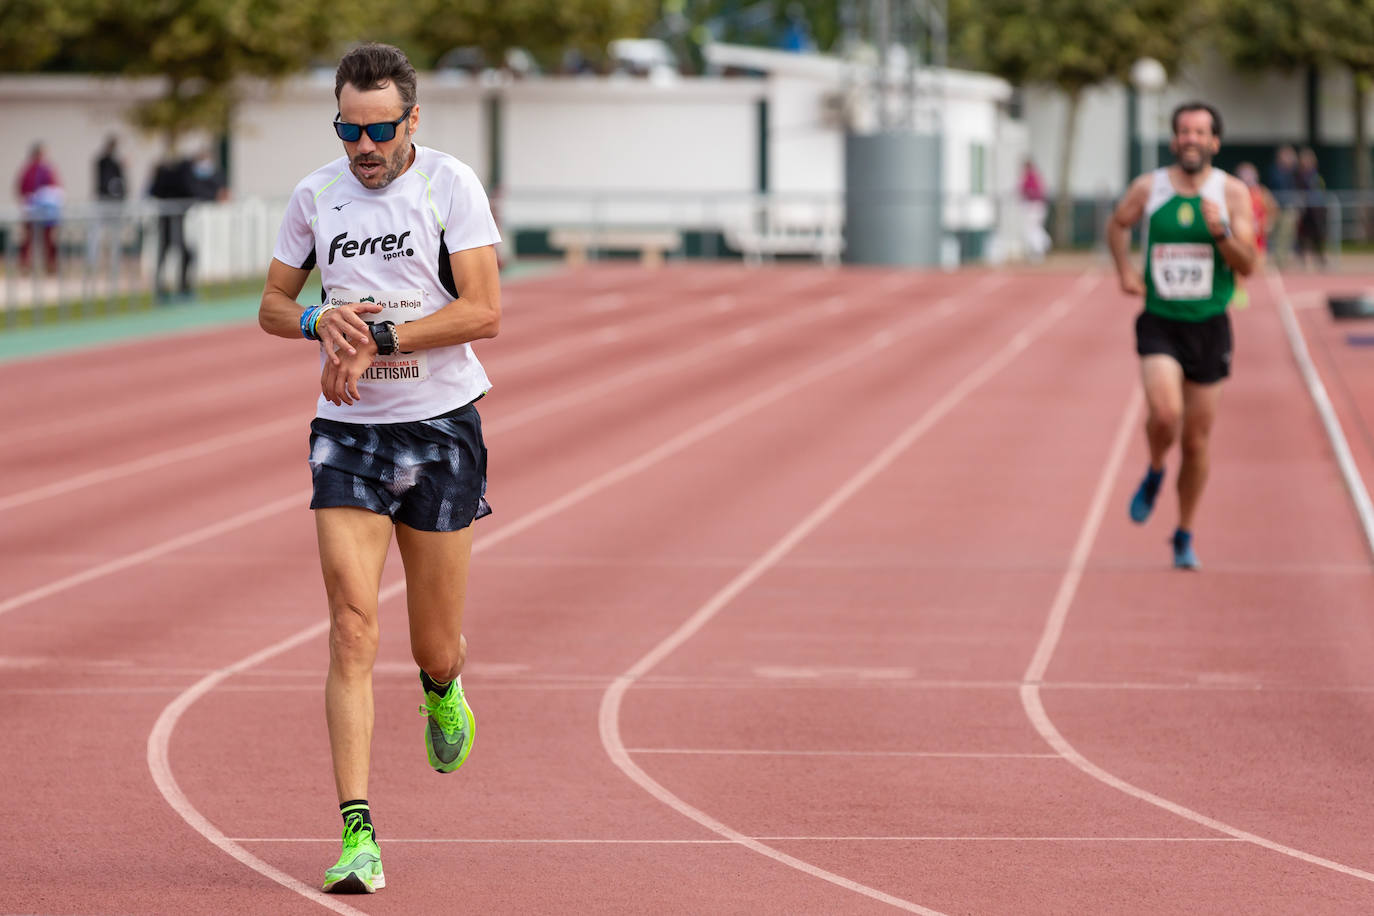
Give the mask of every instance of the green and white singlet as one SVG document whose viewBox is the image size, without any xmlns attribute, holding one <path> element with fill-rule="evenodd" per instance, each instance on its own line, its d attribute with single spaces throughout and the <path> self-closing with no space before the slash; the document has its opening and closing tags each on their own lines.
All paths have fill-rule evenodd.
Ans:
<svg viewBox="0 0 1374 916">
<path fill-rule="evenodd" d="M 1235 275 L 1222 255 L 1203 218 L 1201 203 L 1204 198 L 1214 201 L 1220 208 L 1223 220 L 1230 220 L 1224 192 L 1228 173 L 1213 167 L 1198 196 L 1184 196 L 1173 187 L 1167 167 L 1152 172 L 1152 183 L 1146 209 L 1145 283 L 1145 311 L 1165 318 L 1189 322 L 1201 322 L 1225 312 L 1236 291 Z"/>
</svg>

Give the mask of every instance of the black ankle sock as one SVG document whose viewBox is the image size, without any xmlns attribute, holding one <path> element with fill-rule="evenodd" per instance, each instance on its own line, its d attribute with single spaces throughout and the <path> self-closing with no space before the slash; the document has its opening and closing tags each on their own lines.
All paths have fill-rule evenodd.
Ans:
<svg viewBox="0 0 1374 916">
<path fill-rule="evenodd" d="M 441 683 L 434 681 L 424 670 L 420 670 L 420 675 L 424 689 L 439 696 L 445 696 L 452 681 Z"/>
<path fill-rule="evenodd" d="M 339 807 L 346 824 L 350 816 L 359 815 L 366 826 L 373 827 L 373 838 L 376 839 L 376 832 L 372 822 L 369 805 L 366 799 L 356 799 L 340 803 Z"/>
</svg>

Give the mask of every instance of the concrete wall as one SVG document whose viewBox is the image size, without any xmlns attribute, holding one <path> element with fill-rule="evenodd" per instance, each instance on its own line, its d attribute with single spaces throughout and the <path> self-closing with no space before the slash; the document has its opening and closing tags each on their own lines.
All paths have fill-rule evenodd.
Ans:
<svg viewBox="0 0 1374 916">
<path fill-rule="evenodd" d="M 248 86 L 233 125 L 229 157 L 234 195 L 273 198 L 286 197 L 299 179 L 344 152 L 331 124 L 336 112 L 333 71 L 295 78 L 278 85 L 256 84 Z M 490 168 L 487 124 L 483 111 L 484 90 L 474 79 L 426 74 L 421 75 L 417 88 L 421 116 L 416 142 L 448 152 L 473 167 L 481 179 L 487 180 Z"/>
<path fill-rule="evenodd" d="M 835 204 L 844 189 L 844 85 L 846 64 L 833 58 L 759 50 L 764 78 L 691 78 L 657 81 L 616 78 L 490 82 L 456 74 L 421 74 L 419 90 L 421 118 L 417 139 L 466 161 L 494 191 L 499 177 L 499 216 L 506 227 L 545 227 L 563 222 L 648 222 L 708 228 L 755 218 L 761 182 L 779 199 Z M 111 80 L 78 76 L 0 77 L 0 110 L 21 132 L 0 146 L 0 176 L 16 176 L 30 141 L 44 139 L 66 190 L 71 213 L 93 199 L 93 161 L 106 132 L 118 134 L 133 199 L 143 198 L 160 151 L 158 138 L 139 134 L 125 119 L 133 100 L 157 96 L 161 80 Z M 299 178 L 343 152 L 330 124 L 335 112 L 332 71 L 325 69 L 277 83 L 245 82 L 227 148 L 231 198 L 280 207 Z M 937 77 L 923 72 L 919 89 L 922 123 L 943 130 L 941 187 L 958 202 L 946 209 L 947 229 L 980 231 L 990 227 L 1004 169 L 996 159 L 1009 86 L 983 75 L 948 72 Z M 982 177 L 971 175 L 974 148 L 981 150 Z M 206 143 L 207 137 L 188 137 L 182 154 Z M 13 199 L 0 201 L 0 211 L 14 212 Z"/>
</svg>

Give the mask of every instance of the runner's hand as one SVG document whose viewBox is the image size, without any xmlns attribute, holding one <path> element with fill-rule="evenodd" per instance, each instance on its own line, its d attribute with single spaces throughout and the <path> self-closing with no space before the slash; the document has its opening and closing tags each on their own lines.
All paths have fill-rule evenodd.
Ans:
<svg viewBox="0 0 1374 916">
<path fill-rule="evenodd" d="M 350 353 L 343 351 L 334 354 L 334 359 L 325 361 L 321 377 L 321 390 L 324 398 L 337 406 L 350 405 L 361 399 L 357 383 L 362 374 L 370 367 L 377 352 L 376 344 L 367 333 L 366 340 L 356 352 Z"/>
<path fill-rule="evenodd" d="M 1202 215 L 1209 232 L 1215 237 L 1221 235 L 1226 228 L 1226 224 L 1222 217 L 1220 206 L 1215 201 L 1204 198 L 1201 202 Z"/>
<path fill-rule="evenodd" d="M 1134 296 L 1143 295 L 1145 291 L 1144 281 L 1139 271 L 1132 268 L 1127 268 L 1121 272 L 1120 279 L 1120 286 L 1122 291 L 1127 294 Z"/>
<path fill-rule="evenodd" d="M 357 354 L 357 346 L 372 341 L 368 325 L 360 315 L 381 312 L 382 306 L 375 303 L 350 303 L 327 311 L 319 319 L 316 329 L 316 334 L 330 357 L 328 361 L 338 367 L 342 356 L 353 356 Z"/>
</svg>

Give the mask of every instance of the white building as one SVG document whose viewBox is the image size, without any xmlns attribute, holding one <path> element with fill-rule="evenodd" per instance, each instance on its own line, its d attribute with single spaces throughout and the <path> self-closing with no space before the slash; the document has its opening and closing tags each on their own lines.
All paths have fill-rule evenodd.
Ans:
<svg viewBox="0 0 1374 916">
<path fill-rule="evenodd" d="M 835 222 L 842 197 L 845 67 L 837 58 L 716 45 L 710 52 L 718 63 L 755 72 L 758 77 L 650 79 L 619 77 L 485 80 L 450 72 L 421 75 L 419 142 L 450 152 L 471 165 L 495 193 L 506 237 L 537 247 L 545 230 L 565 225 L 652 226 L 680 230 L 694 250 L 719 251 L 734 229 L 754 221 L 764 200 L 813 206 L 814 220 Z M 118 135 L 132 197 L 143 196 L 161 151 L 158 138 L 141 135 L 125 119 L 132 102 L 157 95 L 161 81 L 41 75 L 0 77 L 0 109 L 25 131 L 0 148 L 0 174 L 17 175 L 30 142 L 43 140 L 60 176 L 72 211 L 93 199 L 94 159 L 107 133 Z M 329 123 L 335 112 L 332 72 L 315 72 L 276 83 L 245 82 L 227 146 L 231 199 L 280 207 L 299 178 L 342 151 Z M 1024 136 L 1004 115 L 1010 88 L 999 79 L 950 71 L 937 79 L 923 74 L 922 93 L 939 92 L 945 154 L 942 181 L 950 200 L 945 219 L 950 232 L 985 234 L 993 228 L 995 194 L 1009 186 L 1009 170 Z M 206 143 L 206 137 L 188 137 L 181 153 Z M 838 223 L 817 231 L 839 233 Z"/>
</svg>

